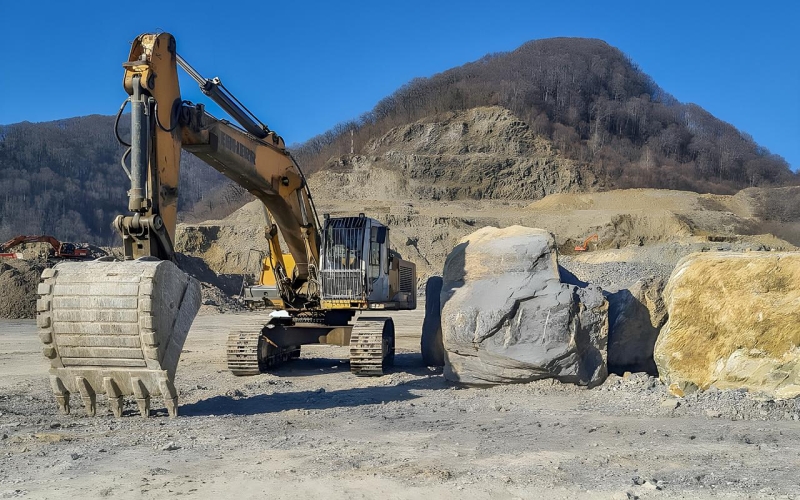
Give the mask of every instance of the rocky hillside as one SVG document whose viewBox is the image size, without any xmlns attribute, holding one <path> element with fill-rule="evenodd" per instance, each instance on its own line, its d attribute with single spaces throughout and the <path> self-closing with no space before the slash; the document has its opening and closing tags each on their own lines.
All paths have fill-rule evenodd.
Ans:
<svg viewBox="0 0 800 500">
<path fill-rule="evenodd" d="M 331 198 L 338 196 L 361 199 L 455 200 L 472 199 L 537 199 L 553 193 L 573 192 L 594 190 L 601 186 L 594 174 L 583 165 L 558 154 L 549 140 L 533 133 L 528 126 L 506 109 L 499 107 L 481 107 L 421 120 L 392 130 L 370 142 L 360 155 L 344 156 L 332 160 L 319 172 L 314 174 L 315 196 Z"/>
<path fill-rule="evenodd" d="M 552 141 L 562 158 L 574 160 L 589 167 L 609 187 L 651 187 L 731 194 L 745 187 L 796 184 L 799 180 L 785 161 L 757 144 L 744 132 L 718 119 L 697 105 L 679 102 L 643 72 L 620 50 L 600 40 L 576 38 L 556 38 L 527 42 L 512 52 L 492 54 L 482 59 L 432 76 L 413 80 L 379 102 L 371 111 L 352 121 L 344 123 L 298 147 L 296 156 L 309 172 L 327 168 L 330 157 L 338 157 L 349 152 L 352 132 L 356 154 L 368 155 L 372 142 L 396 127 L 402 129 L 418 120 L 453 112 L 461 112 L 484 106 L 500 106 L 509 110 L 536 135 Z"/>
</svg>

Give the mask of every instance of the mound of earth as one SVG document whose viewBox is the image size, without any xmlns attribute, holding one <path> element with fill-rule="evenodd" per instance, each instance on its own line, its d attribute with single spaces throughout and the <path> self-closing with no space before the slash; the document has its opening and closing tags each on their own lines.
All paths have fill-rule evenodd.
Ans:
<svg viewBox="0 0 800 500">
<path fill-rule="evenodd" d="M 418 283 L 421 290 L 429 276 L 441 275 L 446 257 L 462 238 L 480 228 L 490 226 L 502 228 L 517 225 L 546 229 L 552 233 L 565 264 L 582 279 L 599 279 L 601 286 L 616 290 L 630 286 L 638 279 L 652 275 L 667 277 L 679 259 L 695 251 L 794 250 L 795 246 L 771 234 L 765 233 L 761 216 L 764 195 L 756 195 L 762 191 L 749 189 L 732 196 L 704 195 L 690 192 L 648 189 L 636 189 L 589 193 L 556 193 L 539 200 L 474 200 L 436 201 L 413 199 L 405 188 L 389 189 L 391 185 L 360 187 L 337 188 L 325 172 L 310 176 L 309 183 L 320 215 L 327 213 L 334 217 L 364 213 L 391 227 L 390 243 L 403 257 L 417 264 Z M 222 220 L 178 225 L 177 250 L 204 260 L 216 274 L 255 274 L 259 268 L 259 256 L 267 253 L 268 245 L 264 235 L 266 225 L 262 203 L 255 200 Z M 590 243 L 588 252 L 575 252 L 574 247 L 593 234 L 598 234 L 598 241 Z M 360 198 L 356 191 L 382 197 L 381 201 Z M 357 178 L 358 174 L 340 172 L 343 178 Z M 613 268 L 627 266 L 622 272 Z"/>
<path fill-rule="evenodd" d="M 0 318 L 15 319 L 27 319 L 35 317 L 36 310 L 37 288 L 41 273 L 48 265 L 45 260 L 0 259 Z"/>
<path fill-rule="evenodd" d="M 231 274 L 252 274 L 260 270 L 261 257 L 268 252 L 268 241 L 265 237 L 265 230 L 267 226 L 263 204 L 257 200 L 249 203 L 224 219 L 207 221 L 197 224 L 179 224 L 176 233 L 176 250 L 189 256 L 200 258 L 211 271 L 220 275 Z"/>
</svg>

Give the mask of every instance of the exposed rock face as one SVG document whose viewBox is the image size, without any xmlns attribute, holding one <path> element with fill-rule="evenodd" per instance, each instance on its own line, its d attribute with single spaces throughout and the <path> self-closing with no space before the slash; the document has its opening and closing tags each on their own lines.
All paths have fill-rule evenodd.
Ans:
<svg viewBox="0 0 800 500">
<path fill-rule="evenodd" d="M 677 392 L 689 387 L 745 388 L 769 393 L 778 398 L 790 398 L 800 394 L 800 253 L 763 253 L 759 252 L 737 253 L 694 253 L 681 260 L 676 267 L 664 292 L 669 318 L 662 330 L 655 347 L 655 359 L 661 378 Z"/>
<path fill-rule="evenodd" d="M 666 282 L 664 278 L 653 276 L 641 279 L 628 289 L 624 289 L 609 296 L 609 324 L 608 359 L 609 371 L 621 374 L 626 371 L 637 372 L 645 372 L 655 375 L 657 371 L 653 356 L 654 346 L 661 328 L 667 320 L 666 308 L 662 295 Z"/>
<path fill-rule="evenodd" d="M 316 182 L 332 193 L 347 193 L 349 197 L 364 199 L 421 199 L 444 200 L 475 199 L 538 199 L 552 193 L 588 191 L 597 187 L 599 181 L 586 166 L 559 156 L 554 150 L 551 142 L 532 133 L 524 122 L 503 107 L 480 107 L 431 118 L 393 129 L 383 136 L 372 141 L 365 147 L 362 155 L 342 157 L 325 166 L 322 171 L 315 174 Z"/>
<path fill-rule="evenodd" d="M 421 343 L 421 351 L 424 363 L 428 366 L 444 366 L 444 348 L 442 336 L 441 319 L 441 304 L 440 297 L 443 281 L 441 276 L 431 276 L 426 283 L 426 294 L 425 315 L 422 328 Z"/>
<path fill-rule="evenodd" d="M 448 257 L 445 265 L 441 298 L 442 304 L 442 330 L 445 349 L 445 375 L 449 380 L 470 384 L 489 384 L 523 382 L 552 377 L 561 381 L 585 385 L 597 385 L 607 376 L 606 349 L 608 327 L 607 304 L 600 289 L 591 285 L 584 288 L 560 282 L 553 235 L 544 230 L 513 226 L 505 229 L 485 227 L 464 238 Z"/>
</svg>

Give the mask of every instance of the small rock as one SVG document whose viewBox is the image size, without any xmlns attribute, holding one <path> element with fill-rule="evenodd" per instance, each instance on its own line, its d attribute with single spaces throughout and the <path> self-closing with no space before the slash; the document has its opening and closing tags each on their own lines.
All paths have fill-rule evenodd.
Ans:
<svg viewBox="0 0 800 500">
<path fill-rule="evenodd" d="M 642 485 L 647 481 L 639 476 L 636 476 L 632 478 L 632 481 L 634 485 Z"/>
<path fill-rule="evenodd" d="M 176 445 L 173 441 L 170 441 L 161 448 L 162 451 L 174 451 L 180 449 L 180 446 Z"/>
<path fill-rule="evenodd" d="M 52 422 L 49 427 L 52 429 L 56 429 L 61 427 L 61 424 L 57 422 Z"/>
<path fill-rule="evenodd" d="M 72 453 L 70 456 L 72 460 L 77 460 L 82 457 L 80 454 L 76 453 Z"/>
<path fill-rule="evenodd" d="M 667 399 L 663 401 L 662 400 L 661 407 L 669 409 L 675 409 L 679 407 L 681 402 L 677 399 Z"/>
<path fill-rule="evenodd" d="M 650 481 L 645 481 L 643 485 L 642 486 L 647 489 L 652 490 L 661 490 L 662 488 L 657 484 Z"/>
<path fill-rule="evenodd" d="M 718 418 L 722 416 L 721 412 L 714 410 L 710 409 L 706 409 L 708 410 L 705 410 L 705 414 L 710 418 Z"/>
</svg>

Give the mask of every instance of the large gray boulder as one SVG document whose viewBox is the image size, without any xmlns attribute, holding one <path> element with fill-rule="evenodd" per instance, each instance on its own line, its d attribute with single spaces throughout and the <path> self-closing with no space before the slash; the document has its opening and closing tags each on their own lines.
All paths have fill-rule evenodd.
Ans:
<svg viewBox="0 0 800 500">
<path fill-rule="evenodd" d="M 606 347 L 608 330 L 607 303 L 600 288 L 590 285 L 584 288 L 560 282 L 553 236 L 549 232 L 539 229 L 512 226 L 504 229 L 485 227 L 464 238 L 447 258 L 443 277 L 441 322 L 445 352 L 445 378 L 457 382 L 478 385 L 525 382 L 545 378 L 554 378 L 560 381 L 592 386 L 602 383 L 607 374 Z"/>
</svg>

